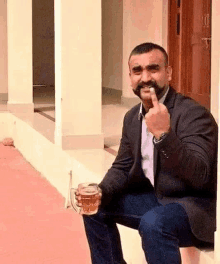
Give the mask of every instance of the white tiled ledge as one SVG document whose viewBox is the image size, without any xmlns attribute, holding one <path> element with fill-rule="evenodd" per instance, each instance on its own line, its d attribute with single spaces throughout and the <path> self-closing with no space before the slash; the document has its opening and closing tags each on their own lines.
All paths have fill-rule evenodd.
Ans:
<svg viewBox="0 0 220 264">
<path fill-rule="evenodd" d="M 191 248 L 181 248 L 181 254 L 183 261 L 182 259 L 182 264 L 214 264 L 215 262 L 214 256 L 214 252 L 213 250 L 205 249 L 200 250 L 200 249 L 193 247 L 189 247 Z"/>
</svg>

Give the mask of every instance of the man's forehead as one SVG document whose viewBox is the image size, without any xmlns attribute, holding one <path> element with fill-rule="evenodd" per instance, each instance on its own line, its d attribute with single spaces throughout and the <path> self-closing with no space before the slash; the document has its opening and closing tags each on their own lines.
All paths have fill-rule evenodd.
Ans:
<svg viewBox="0 0 220 264">
<path fill-rule="evenodd" d="M 132 55 L 129 61 L 130 66 L 141 65 L 143 64 L 148 65 L 154 64 L 160 65 L 164 65 L 165 61 L 165 59 L 163 53 L 159 50 L 153 50 L 147 53 L 139 54 Z"/>
</svg>

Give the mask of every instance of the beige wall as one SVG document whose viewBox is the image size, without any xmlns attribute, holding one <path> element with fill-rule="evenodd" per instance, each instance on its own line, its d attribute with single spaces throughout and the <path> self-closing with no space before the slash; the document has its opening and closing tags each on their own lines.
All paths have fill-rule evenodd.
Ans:
<svg viewBox="0 0 220 264">
<path fill-rule="evenodd" d="M 163 0 L 148 0 L 144 1 L 140 0 L 124 0 L 123 21 L 123 97 L 126 98 L 136 98 L 136 97 L 130 87 L 129 72 L 127 63 L 131 50 L 137 45 L 144 42 L 153 42 L 166 47 L 167 43 L 167 1 Z"/>
<path fill-rule="evenodd" d="M 112 0 L 106 1 L 102 0 L 102 86 L 119 90 L 122 90 L 122 86 L 124 87 L 124 96 L 132 97 L 134 96 L 132 91 L 130 91 L 127 67 L 127 59 L 132 48 L 141 42 L 150 41 L 155 42 L 167 48 L 167 4 L 168 0 L 148 0 L 144 1 L 138 0 Z M 122 79 L 124 79 L 124 86 L 122 83 Z M 124 51 L 124 60 L 122 59 L 123 55 Z M 124 68 L 124 74 L 123 71 L 123 66 Z"/>
<path fill-rule="evenodd" d="M 102 3 L 102 87 L 113 88 L 118 90 L 122 90 L 122 37 L 123 35 L 122 28 L 123 0 L 109 0 L 107 1 L 103 0 Z"/>
<path fill-rule="evenodd" d="M 0 94 L 5 93 L 7 93 L 8 89 L 7 76 L 7 33 L 7 6 L 6 1 L 0 1 Z"/>
</svg>

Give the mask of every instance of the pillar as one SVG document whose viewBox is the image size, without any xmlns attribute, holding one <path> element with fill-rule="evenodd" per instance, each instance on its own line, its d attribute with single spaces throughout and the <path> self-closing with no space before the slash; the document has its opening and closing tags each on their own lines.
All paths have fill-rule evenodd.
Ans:
<svg viewBox="0 0 220 264">
<path fill-rule="evenodd" d="M 7 72 L 7 5 L 6 1 L 0 1 L 0 41 L 1 45 L 0 56 L 0 102 L 8 101 L 7 100 L 8 85 Z"/>
<path fill-rule="evenodd" d="M 7 21 L 8 43 L 8 111 L 19 113 L 18 112 L 32 113 L 34 108 L 33 101 L 32 71 L 32 0 L 7 0 Z"/>
<path fill-rule="evenodd" d="M 104 147 L 104 140 L 101 123 L 102 104 L 101 99 L 102 94 L 101 83 L 101 0 L 93 0 L 76 1 L 69 0 L 63 1 L 59 0 L 55 0 L 55 102 L 56 106 L 55 115 L 56 120 L 55 133 L 55 143 L 65 149 L 95 149 Z"/>
<path fill-rule="evenodd" d="M 211 72 L 211 112 L 217 121 L 218 119 L 219 121 L 219 98 L 218 93 L 219 95 L 220 79 L 220 36 L 219 32 L 220 14 L 220 2 L 217 0 L 212 0 L 212 11 L 211 15 L 212 19 L 211 24 Z"/>
<path fill-rule="evenodd" d="M 219 123 L 220 117 L 220 109 L 219 105 L 220 99 L 220 94 L 219 90 L 220 86 L 220 37 L 219 33 L 220 13 L 220 2 L 217 0 L 212 0 L 212 29 L 211 52 L 211 107 L 211 111 L 215 118 L 219 127 L 220 121 Z M 220 134 L 219 132 L 218 143 L 218 174 L 217 172 L 218 177 L 217 182 L 218 182 L 217 187 L 217 226 L 215 234 L 215 263 L 220 263 L 220 183 Z"/>
</svg>

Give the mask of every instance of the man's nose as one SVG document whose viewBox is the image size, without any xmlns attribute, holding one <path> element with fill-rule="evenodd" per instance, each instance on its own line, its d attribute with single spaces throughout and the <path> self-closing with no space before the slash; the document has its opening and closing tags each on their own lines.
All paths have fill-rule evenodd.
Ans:
<svg viewBox="0 0 220 264">
<path fill-rule="evenodd" d="M 151 74 L 147 71 L 143 71 L 141 77 L 141 81 L 143 82 L 147 82 L 152 79 Z"/>
</svg>

